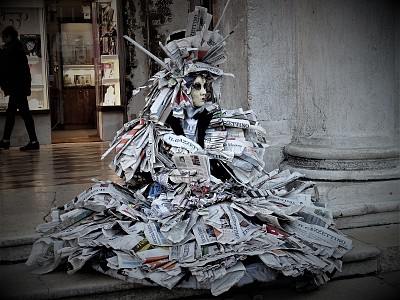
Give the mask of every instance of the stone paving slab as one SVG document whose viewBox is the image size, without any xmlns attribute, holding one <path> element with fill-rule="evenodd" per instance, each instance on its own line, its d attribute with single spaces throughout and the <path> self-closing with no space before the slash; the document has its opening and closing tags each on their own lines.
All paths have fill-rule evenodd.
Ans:
<svg viewBox="0 0 400 300">
<path fill-rule="evenodd" d="M 44 275 L 35 275 L 30 273 L 31 268 L 23 264 L 15 265 L 0 265 L 0 280 L 1 299 L 83 299 L 144 299 L 148 300 L 189 299 L 267 299 L 272 300 L 311 299 L 320 300 L 329 299 L 374 300 L 379 299 L 386 300 L 397 299 L 400 286 L 400 271 L 365 277 L 332 280 L 323 286 L 317 291 L 306 293 L 296 292 L 290 285 L 290 281 L 284 281 L 279 284 L 253 284 L 239 288 L 235 288 L 214 298 L 209 291 L 186 289 L 169 289 L 158 287 L 152 287 L 124 282 L 92 270 L 82 270 L 72 275 L 67 275 L 65 271 L 60 270 Z"/>
</svg>

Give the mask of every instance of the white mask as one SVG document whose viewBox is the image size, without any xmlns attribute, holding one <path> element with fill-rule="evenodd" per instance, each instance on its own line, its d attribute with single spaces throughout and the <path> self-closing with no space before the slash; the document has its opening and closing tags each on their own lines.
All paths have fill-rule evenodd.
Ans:
<svg viewBox="0 0 400 300">
<path fill-rule="evenodd" d="M 206 98 L 206 93 L 207 95 L 206 88 L 206 80 L 205 78 L 201 76 L 197 76 L 195 80 L 193 82 L 191 88 L 191 94 L 190 92 L 193 101 L 193 105 L 196 107 L 202 107 L 205 103 L 207 99 Z"/>
</svg>

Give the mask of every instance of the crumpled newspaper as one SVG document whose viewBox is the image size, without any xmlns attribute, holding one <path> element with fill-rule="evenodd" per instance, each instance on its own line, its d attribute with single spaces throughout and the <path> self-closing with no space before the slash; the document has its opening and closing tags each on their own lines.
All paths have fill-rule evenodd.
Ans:
<svg viewBox="0 0 400 300">
<path fill-rule="evenodd" d="M 342 267 L 341 257 L 352 248 L 352 242 L 335 228 L 331 211 L 318 201 L 313 182 L 302 180 L 302 174 L 285 170 L 264 171 L 264 155 L 267 144 L 265 131 L 260 125 L 253 110 L 228 110 L 221 109 L 218 104 L 221 76 L 226 74 L 217 66 L 226 59 L 225 40 L 219 33 L 206 30 L 211 16 L 202 8 L 196 7 L 195 12 L 190 15 L 185 37 L 168 43 L 163 49 L 168 52 L 168 60 L 164 65 L 165 69 L 154 75 L 145 86 L 149 91 L 144 109 L 140 117 L 125 124 L 117 133 L 103 157 L 113 152 L 114 156 L 110 166 L 125 182 L 124 187 L 110 181 L 99 181 L 66 204 L 51 211 L 52 221 L 38 226 L 37 230 L 43 236 L 35 242 L 26 264 L 39 267 L 33 272 L 40 274 L 51 272 L 60 264 L 67 264 L 69 274 L 76 272 L 85 264 L 91 264 L 96 270 L 130 282 L 159 285 L 170 289 L 176 287 L 210 289 L 213 295 L 219 295 L 235 285 L 241 286 L 255 280 L 265 282 L 274 280 L 278 274 L 296 277 L 308 272 L 314 274 L 314 282 L 319 285 L 329 280 L 328 274 Z M 190 92 L 184 78 L 187 74 L 198 71 L 211 73 L 213 99 L 202 108 L 212 117 L 205 134 L 204 147 L 184 136 L 176 135 L 166 121 L 171 113 L 178 117 L 184 116 L 185 109 L 190 103 Z"/>
</svg>

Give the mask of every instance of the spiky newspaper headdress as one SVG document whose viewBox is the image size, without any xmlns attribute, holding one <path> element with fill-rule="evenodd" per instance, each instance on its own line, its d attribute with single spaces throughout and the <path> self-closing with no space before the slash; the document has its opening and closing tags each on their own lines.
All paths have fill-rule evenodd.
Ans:
<svg viewBox="0 0 400 300">
<path fill-rule="evenodd" d="M 182 114 L 182 110 L 187 106 L 191 105 L 190 90 L 190 84 L 187 84 L 190 77 L 200 73 L 207 74 L 210 79 L 213 100 L 217 102 L 220 98 L 221 80 L 222 75 L 232 75 L 223 71 L 219 66 L 226 61 L 227 57 L 226 44 L 226 40 L 233 31 L 226 37 L 222 36 L 217 29 L 212 30 L 208 30 L 212 19 L 212 15 L 208 13 L 205 7 L 196 6 L 194 11 L 189 14 L 187 26 L 185 30 L 179 30 L 171 33 L 168 37 L 164 46 L 160 41 L 159 44 L 168 57 L 164 62 L 128 36 L 123 37 L 129 41 L 155 61 L 162 67 L 162 70 L 156 74 L 144 85 L 136 89 L 133 93 L 133 97 L 141 90 L 147 87 L 154 88 L 161 91 L 164 86 L 172 91 L 168 98 L 168 103 L 162 103 L 164 111 L 160 111 L 160 103 L 156 103 L 157 108 L 157 112 L 150 113 L 156 121 L 163 121 L 172 108 L 177 118 Z M 154 105 L 156 92 L 150 92 L 146 99 L 146 107 L 141 116 L 146 116 L 149 112 L 147 109 Z M 229 0 L 226 4 L 224 11 L 229 3 Z"/>
</svg>

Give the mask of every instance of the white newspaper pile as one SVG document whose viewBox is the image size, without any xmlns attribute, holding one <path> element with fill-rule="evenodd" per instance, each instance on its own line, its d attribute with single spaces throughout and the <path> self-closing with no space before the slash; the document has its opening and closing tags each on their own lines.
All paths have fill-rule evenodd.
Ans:
<svg viewBox="0 0 400 300">
<path fill-rule="evenodd" d="M 261 196 L 262 191 L 243 188 L 236 184 L 214 180 L 209 174 L 205 154 L 193 160 L 193 155 L 174 155 L 174 160 L 179 166 L 176 170 L 188 170 L 199 178 L 192 180 L 184 180 L 174 185 L 185 184 L 189 189 L 168 189 L 156 183 L 137 190 L 128 189 L 109 182 L 99 182 L 62 207 L 52 210 L 53 222 L 48 224 L 42 238 L 35 242 L 27 264 L 39 266 L 35 273 L 42 274 L 54 270 L 59 264 L 67 262 L 69 275 L 74 273 L 89 261 L 99 270 L 115 277 L 124 274 L 128 281 L 146 283 L 146 278 L 164 287 L 210 288 L 213 294 L 217 295 L 242 282 L 248 283 L 256 279 L 262 281 L 274 280 L 278 271 L 287 276 L 299 276 L 306 270 L 315 274 L 318 284 L 327 281 L 326 273 L 341 269 L 341 258 L 351 247 L 351 241 L 333 228 L 332 215 L 327 208 L 315 204 L 311 194 L 292 190 L 287 198 L 274 195 Z M 247 257 L 257 257 L 259 261 L 256 273 L 251 277 L 247 271 Z M 210 180 L 209 186 L 205 185 L 205 177 Z M 194 278 L 182 283 L 181 278 Z"/>
<path fill-rule="evenodd" d="M 318 201 L 313 182 L 301 180 L 301 173 L 275 170 L 268 172 L 264 171 L 265 131 L 259 124 L 253 110 L 222 110 L 218 104 L 222 74 L 226 75 L 218 65 L 225 60 L 225 39 L 217 31 L 207 31 L 211 18 L 205 9 L 196 6 L 195 12 L 190 15 L 185 37 L 162 46 L 168 57 L 165 68 L 153 76 L 143 87 L 149 89 L 145 105 L 140 117 L 125 124 L 117 133 L 103 157 L 113 152 L 114 157 L 110 166 L 125 182 L 124 187 L 108 181 L 99 181 L 66 204 L 51 211 L 52 221 L 38 226 L 36 230 L 42 233 L 42 237 L 35 242 L 27 264 L 37 266 L 36 274 L 44 274 L 65 263 L 71 275 L 88 263 L 99 271 L 124 280 L 146 284 L 152 283 L 171 289 L 175 287 L 196 288 L 210 288 L 213 295 L 219 295 L 236 285 L 240 286 L 255 281 L 267 282 L 275 279 L 278 274 L 296 277 L 306 273 L 313 273 L 315 284 L 320 285 L 330 278 L 326 275 L 336 270 L 341 270 L 341 257 L 351 249 L 351 240 L 335 229 L 331 211 Z M 167 119 L 172 115 L 179 120 L 185 117 L 191 102 L 188 75 L 192 72 L 207 72 L 212 83 L 213 98 L 202 110 L 212 119 L 205 133 L 204 147 L 184 136 L 175 134 Z"/>
</svg>

